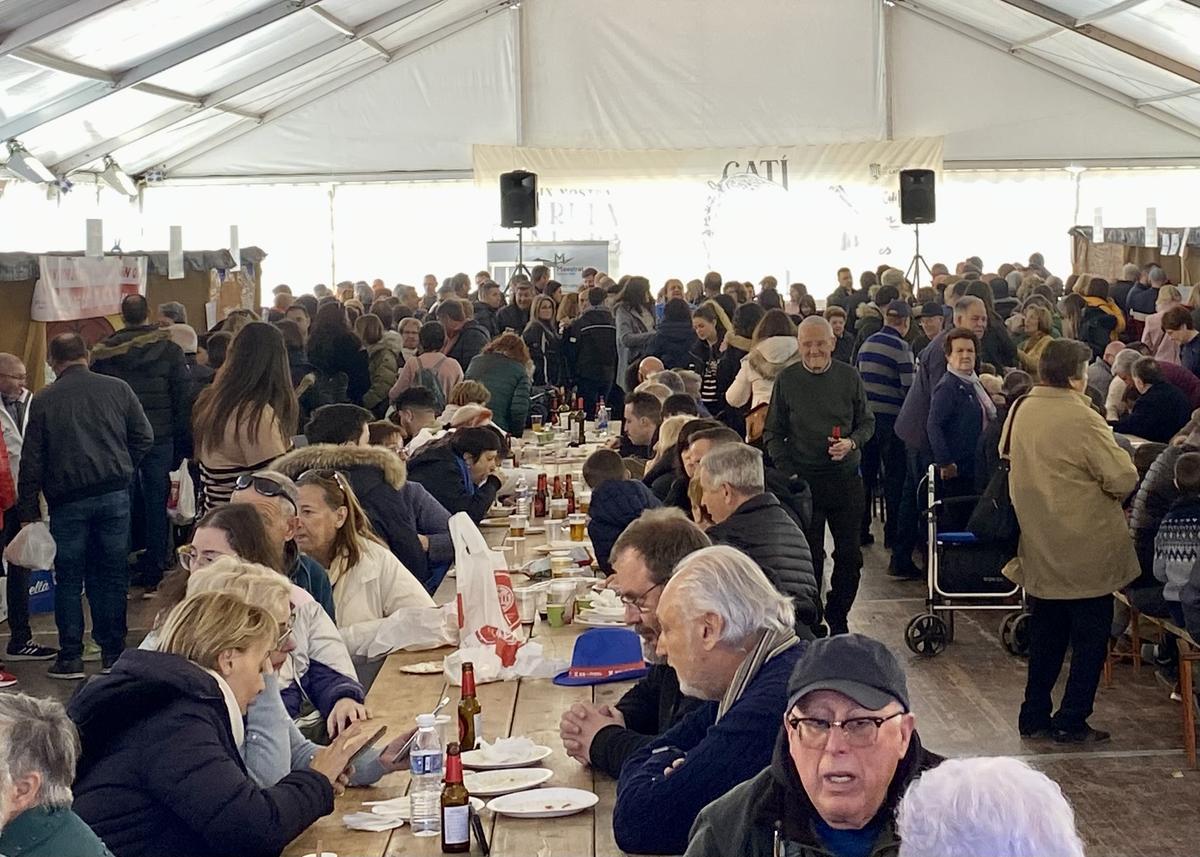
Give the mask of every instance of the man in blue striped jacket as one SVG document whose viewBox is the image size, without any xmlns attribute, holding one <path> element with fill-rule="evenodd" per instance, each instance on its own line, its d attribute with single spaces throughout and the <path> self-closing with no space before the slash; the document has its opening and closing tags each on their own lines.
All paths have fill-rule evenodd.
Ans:
<svg viewBox="0 0 1200 857">
<path fill-rule="evenodd" d="M 885 306 L 884 325 L 879 332 L 868 337 L 860 348 L 857 363 L 870 409 L 876 417 L 875 433 L 864 449 L 863 461 L 864 481 L 869 488 L 875 484 L 882 466 L 886 516 L 884 528 L 885 546 L 892 547 L 905 478 L 906 464 L 904 444 L 895 433 L 895 422 L 914 379 L 915 369 L 913 353 L 905 337 L 911 322 L 911 308 L 904 300 L 893 300 Z M 906 569 L 892 569 L 893 572 L 902 572 Z"/>
</svg>

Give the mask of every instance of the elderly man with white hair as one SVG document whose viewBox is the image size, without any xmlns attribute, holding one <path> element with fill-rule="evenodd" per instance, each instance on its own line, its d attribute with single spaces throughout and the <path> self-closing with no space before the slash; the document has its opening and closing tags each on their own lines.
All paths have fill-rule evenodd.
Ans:
<svg viewBox="0 0 1200 857">
<path fill-rule="evenodd" d="M 613 817 L 614 841 L 623 852 L 645 854 L 681 854 L 687 847 L 688 831 L 704 807 L 763 770 L 770 762 L 780 712 L 784 710 L 788 677 L 807 646 L 793 633 L 793 609 L 790 599 L 778 593 L 761 569 L 740 551 L 724 546 L 701 549 L 683 559 L 662 592 L 656 613 L 660 628 L 656 652 L 675 668 L 682 693 L 705 701 L 674 726 L 628 759 L 621 770 Z"/>
<path fill-rule="evenodd" d="M 773 715 L 782 720 L 771 765 L 704 809 L 692 830 L 686 857 L 779 857 L 783 855 L 850 857 L 895 855 L 898 844 L 893 812 L 910 782 L 922 772 L 941 764 L 942 758 L 924 749 L 917 735 L 903 668 L 884 644 L 862 635 L 848 634 L 812 642 L 787 682 L 787 703 Z M 958 857 L 952 850 L 937 857 Z"/>
<path fill-rule="evenodd" d="M 1085 857 L 1084 847 L 1076 829 L 1074 811 L 1056 782 L 1020 760 L 1001 756 L 949 760 L 921 776 L 907 791 L 897 811 L 897 831 L 901 841 L 898 857 Z"/>
<path fill-rule="evenodd" d="M 869 407 L 860 373 L 852 366 L 832 359 L 836 339 L 828 320 L 812 315 L 801 322 L 798 331 L 800 361 L 784 369 L 776 379 L 763 434 L 766 447 L 776 467 L 790 478 L 798 477 L 808 483 L 812 491 L 813 511 L 805 536 L 813 554 L 816 580 L 823 583 L 825 531 L 827 523 L 834 541 L 834 567 L 823 615 L 831 634 L 847 633 L 849 612 L 857 593 L 862 564 L 860 527 L 867 499 L 859 469 L 862 448 L 874 434 L 875 416 Z"/>
<path fill-rule="evenodd" d="M 59 702 L 20 694 L 2 694 L 0 698 L 0 854 L 16 857 L 113 857 L 105 845 L 72 810 L 72 785 L 80 744 L 74 725 Z"/>
</svg>

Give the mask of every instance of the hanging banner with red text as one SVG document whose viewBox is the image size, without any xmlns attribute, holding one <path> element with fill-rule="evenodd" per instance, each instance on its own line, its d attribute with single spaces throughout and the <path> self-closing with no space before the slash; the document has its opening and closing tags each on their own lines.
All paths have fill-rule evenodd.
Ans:
<svg viewBox="0 0 1200 857">
<path fill-rule="evenodd" d="M 35 286 L 30 317 L 35 321 L 68 321 L 112 315 L 120 313 L 120 302 L 126 295 L 146 293 L 147 277 L 147 257 L 114 257 L 40 256 L 39 261 L 40 277 Z"/>
</svg>

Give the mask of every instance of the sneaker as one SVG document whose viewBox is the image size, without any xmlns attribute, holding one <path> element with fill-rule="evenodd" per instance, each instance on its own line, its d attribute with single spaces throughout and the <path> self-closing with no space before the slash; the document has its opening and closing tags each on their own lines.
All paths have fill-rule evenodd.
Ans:
<svg viewBox="0 0 1200 857">
<path fill-rule="evenodd" d="M 102 660 L 102 667 L 100 673 L 103 675 L 107 675 L 111 674 L 112 669 L 118 658 L 116 657 L 104 657 Z"/>
<path fill-rule="evenodd" d="M 18 683 L 18 679 L 13 675 L 9 673 L 2 668 L 0 668 L 0 688 L 6 688 L 14 686 Z"/>
<path fill-rule="evenodd" d="M 1056 743 L 1065 744 L 1073 743 L 1080 744 L 1100 743 L 1110 740 L 1111 736 L 1109 732 L 1095 729 L 1086 725 L 1083 729 L 1076 731 L 1054 730 L 1053 738 Z"/>
<path fill-rule="evenodd" d="M 100 662 L 101 658 L 101 650 L 98 644 L 93 641 L 86 641 L 83 645 L 82 661 L 88 663 Z"/>
<path fill-rule="evenodd" d="M 44 661 L 54 659 L 58 654 L 58 650 L 53 648 L 38 645 L 31 640 L 19 648 L 15 649 L 9 646 L 6 653 L 6 659 L 13 661 Z"/>
<path fill-rule="evenodd" d="M 83 663 L 82 659 L 64 660 L 60 658 L 51 666 L 47 672 L 47 676 L 54 679 L 69 680 L 77 680 L 85 678 Z"/>
</svg>

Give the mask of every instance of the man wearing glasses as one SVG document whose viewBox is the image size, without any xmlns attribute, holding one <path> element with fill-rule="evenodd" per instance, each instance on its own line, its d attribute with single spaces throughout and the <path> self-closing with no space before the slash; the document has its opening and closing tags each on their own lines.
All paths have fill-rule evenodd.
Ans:
<svg viewBox="0 0 1200 857">
<path fill-rule="evenodd" d="M 814 641 L 797 664 L 787 685 L 788 700 L 774 758 L 770 767 L 703 809 L 692 831 L 686 857 L 709 857 L 822 853 L 836 857 L 895 853 L 898 843 L 894 820 L 895 809 L 908 786 L 920 773 L 941 763 L 942 758 L 924 749 L 915 730 L 904 673 L 894 656 L 883 644 L 857 633 Z"/>
<path fill-rule="evenodd" d="M 656 610 L 662 590 L 680 559 L 711 544 L 702 530 L 676 509 L 648 510 L 630 524 L 617 539 L 610 555 L 614 574 L 608 583 L 625 605 L 625 622 L 641 636 L 645 658 L 651 664 L 648 673 L 613 706 L 577 703 L 565 712 L 560 723 L 560 735 L 569 756 L 617 779 L 626 759 L 674 725 L 700 702 L 681 693 L 674 669 L 655 654 L 659 632 Z"/>
</svg>

